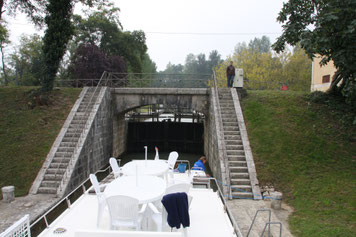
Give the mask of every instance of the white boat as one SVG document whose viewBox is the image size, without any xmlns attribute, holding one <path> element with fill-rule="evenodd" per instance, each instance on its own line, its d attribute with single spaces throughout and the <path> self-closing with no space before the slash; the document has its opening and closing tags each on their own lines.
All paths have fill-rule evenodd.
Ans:
<svg viewBox="0 0 356 237">
<path fill-rule="evenodd" d="M 196 171 L 192 172 L 188 169 L 185 173 L 173 172 L 174 182 L 188 182 L 192 185 L 189 191 L 189 195 L 192 199 L 189 209 L 190 222 L 190 226 L 185 228 L 182 227 L 178 229 L 169 227 L 162 231 L 158 231 L 154 223 L 150 221 L 149 216 L 145 217 L 145 227 L 140 230 L 127 228 L 115 230 L 110 230 L 110 216 L 107 209 L 102 216 L 100 225 L 97 225 L 98 207 L 98 201 L 95 192 L 93 192 L 92 187 L 84 188 L 89 184 L 88 180 L 50 209 L 47 213 L 31 224 L 31 228 L 32 236 L 47 237 L 53 236 L 74 237 L 94 237 L 113 236 L 117 237 L 122 236 L 132 237 L 157 236 L 187 236 L 191 237 L 196 236 L 212 237 L 221 236 L 227 237 L 242 236 L 240 231 L 227 206 L 223 195 L 214 178 L 207 178 L 203 171 Z M 55 218 L 53 217 L 63 205 L 67 208 Z M 82 192 L 78 199 L 73 202 L 71 200 L 78 196 L 78 192 Z M 45 227 L 42 232 L 41 228 Z"/>
</svg>

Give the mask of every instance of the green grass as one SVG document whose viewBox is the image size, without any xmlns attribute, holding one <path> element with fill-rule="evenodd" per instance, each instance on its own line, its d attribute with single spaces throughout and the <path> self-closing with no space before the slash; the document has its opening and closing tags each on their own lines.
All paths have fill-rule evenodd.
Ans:
<svg viewBox="0 0 356 237">
<path fill-rule="evenodd" d="M 318 104 L 307 101 L 307 93 L 295 92 L 249 91 L 249 96 L 241 101 L 256 165 L 260 185 L 273 185 L 277 190 L 282 191 L 284 200 L 296 210 L 289 218 L 289 222 L 292 233 L 296 236 L 328 236 L 332 237 L 339 236 L 356 236 L 356 126 L 352 124 L 355 114 L 350 111 L 339 111 L 322 104 Z"/>
<path fill-rule="evenodd" d="M 15 196 L 21 196 L 27 194 L 37 174 L 65 120 L 80 92 L 80 89 L 65 89 L 52 91 L 51 99 L 52 103 L 48 106 L 39 106 L 32 109 L 29 108 L 26 92 L 34 88 L 26 87 L 0 87 L 0 187 L 8 185 L 15 185 Z"/>
</svg>

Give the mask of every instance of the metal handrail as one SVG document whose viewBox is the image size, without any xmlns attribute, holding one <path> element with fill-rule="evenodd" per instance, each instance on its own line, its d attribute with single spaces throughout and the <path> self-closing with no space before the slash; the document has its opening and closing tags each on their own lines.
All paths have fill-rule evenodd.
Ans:
<svg viewBox="0 0 356 237">
<path fill-rule="evenodd" d="M 89 180 L 89 178 L 88 178 L 79 185 L 72 191 L 65 196 L 65 197 L 61 199 L 44 214 L 32 223 L 31 222 L 30 228 L 31 228 L 41 220 L 44 219 L 44 220 L 46 224 L 46 228 L 48 228 L 49 225 L 47 219 L 47 215 L 50 213 L 64 201 L 66 201 L 68 209 L 70 207 L 72 203 L 71 203 L 69 198 L 70 196 L 81 188 L 82 189 L 82 193 L 83 195 L 86 191 L 85 182 L 86 184 Z M 108 169 L 109 171 L 111 170 L 110 165 L 105 168 L 106 169 L 96 171 L 95 174 L 100 173 L 106 172 Z"/>
<path fill-rule="evenodd" d="M 107 84 L 108 72 L 104 71 L 97 85 L 94 90 L 93 94 L 92 94 L 88 103 L 84 110 L 84 118 L 88 117 L 87 118 L 83 128 L 80 128 L 80 126 L 76 126 L 74 134 L 75 134 L 81 131 L 79 138 L 68 163 L 67 168 L 62 177 L 62 179 L 59 184 L 57 191 L 57 196 L 61 191 L 66 179 L 68 178 L 68 168 L 71 166 L 75 156 L 77 155 L 77 152 L 80 146 L 79 144 L 82 142 L 83 137 L 85 137 L 84 134 L 86 130 L 89 125 L 88 123 L 90 115 L 94 107 L 94 106 L 89 110 L 90 105 L 93 103 L 93 99 L 102 81 L 104 81 L 104 85 L 106 85 Z M 63 159 L 62 159 L 58 166 L 57 171 L 56 169 L 55 178 L 57 175 L 59 169 L 60 169 L 62 162 L 63 164 Z M 73 139 L 74 135 L 70 137 Z"/>
<path fill-rule="evenodd" d="M 269 228 L 269 233 L 270 231 L 270 225 L 273 224 L 278 224 L 280 227 L 280 235 L 278 236 L 282 237 L 282 223 L 280 222 L 267 222 L 265 225 L 265 226 L 261 235 L 261 237 L 265 236 L 264 235 L 264 233 L 268 224 Z M 270 237 L 270 232 L 269 235 Z"/>
<path fill-rule="evenodd" d="M 251 224 L 246 237 L 248 237 L 251 231 L 256 219 L 259 212 L 268 212 L 269 214 L 269 218 L 268 223 L 272 222 L 271 221 L 271 210 L 269 209 L 260 209 L 256 211 L 254 218 Z M 268 233 L 268 237 L 270 237 L 270 227 L 269 225 Z"/>
<path fill-rule="evenodd" d="M 227 187 L 229 187 L 229 193 L 228 195 L 230 199 L 232 196 L 232 192 L 230 186 L 230 173 L 229 166 L 227 160 L 227 156 L 225 140 L 224 138 L 222 142 L 223 148 L 223 160 L 227 177 L 228 177 L 226 181 Z M 213 72 L 213 80 L 214 88 L 216 95 L 216 99 L 215 97 L 217 107 L 218 121 L 220 129 L 223 129 L 222 117 L 221 114 L 219 96 L 215 70 Z"/>
</svg>

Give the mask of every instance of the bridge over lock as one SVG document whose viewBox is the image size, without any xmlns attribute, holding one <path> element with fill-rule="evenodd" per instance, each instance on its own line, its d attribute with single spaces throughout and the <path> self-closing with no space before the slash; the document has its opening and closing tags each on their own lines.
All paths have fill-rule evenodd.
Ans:
<svg viewBox="0 0 356 237">
<path fill-rule="evenodd" d="M 119 74 L 105 72 L 100 80 L 89 80 L 65 81 L 67 85 L 85 86 L 63 126 L 31 188 L 30 193 L 34 194 L 41 193 L 56 194 L 61 197 L 73 190 L 86 179 L 92 173 L 108 165 L 109 157 L 120 157 L 127 149 L 127 123 L 125 119 L 125 114 L 139 107 L 157 104 L 180 111 L 198 112 L 204 114 L 204 132 L 203 137 L 204 151 L 214 176 L 222 182 L 221 188 L 229 198 L 249 198 L 260 199 L 261 197 L 254 164 L 237 92 L 232 88 L 217 88 L 215 76 L 179 75 L 168 75 L 140 74 Z"/>
</svg>

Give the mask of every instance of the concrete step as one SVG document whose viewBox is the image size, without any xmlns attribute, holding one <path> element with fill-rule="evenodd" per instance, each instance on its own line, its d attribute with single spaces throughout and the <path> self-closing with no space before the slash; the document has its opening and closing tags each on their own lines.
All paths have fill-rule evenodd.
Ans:
<svg viewBox="0 0 356 237">
<path fill-rule="evenodd" d="M 241 136 L 239 135 L 224 135 L 224 139 L 227 141 L 228 140 L 241 140 Z"/>
<path fill-rule="evenodd" d="M 232 198 L 237 199 L 253 199 L 253 194 L 250 192 L 232 192 Z"/>
<path fill-rule="evenodd" d="M 224 133 L 226 131 L 239 131 L 239 127 L 237 126 L 223 126 Z"/>
<path fill-rule="evenodd" d="M 252 188 L 251 185 L 231 185 L 231 188 L 232 192 L 252 192 Z"/>
<path fill-rule="evenodd" d="M 68 128 L 72 128 L 81 130 L 85 127 L 85 123 L 79 124 L 75 124 L 71 123 L 68 127 Z"/>
<path fill-rule="evenodd" d="M 62 142 L 66 142 L 67 143 L 68 142 L 77 144 L 78 140 L 79 140 L 78 137 L 63 137 Z"/>
<path fill-rule="evenodd" d="M 68 164 L 71 159 L 70 157 L 54 157 L 52 161 L 54 163 L 66 163 Z"/>
<path fill-rule="evenodd" d="M 77 143 L 78 142 L 64 142 L 63 139 L 59 146 L 60 147 L 75 147 Z"/>
<path fill-rule="evenodd" d="M 66 169 L 49 168 L 46 170 L 46 174 L 59 174 L 63 175 L 65 173 Z"/>
<path fill-rule="evenodd" d="M 86 116 L 79 115 L 75 115 L 73 118 L 73 122 L 74 120 L 78 121 L 76 120 L 81 121 L 79 120 L 83 121 L 86 121 L 88 117 Z"/>
<path fill-rule="evenodd" d="M 229 167 L 230 173 L 248 173 L 248 168 L 246 167 Z"/>
<path fill-rule="evenodd" d="M 68 132 L 68 129 L 66 133 L 64 136 L 64 138 L 79 138 L 81 134 L 81 130 L 80 132 Z"/>
<path fill-rule="evenodd" d="M 60 182 L 60 181 L 45 180 L 44 179 L 41 183 L 40 187 L 52 187 L 57 188 L 59 186 Z"/>
<path fill-rule="evenodd" d="M 228 145 L 242 145 L 242 140 L 238 139 L 234 140 L 229 140 L 225 139 L 225 144 Z"/>
<path fill-rule="evenodd" d="M 225 148 L 226 146 L 226 150 L 243 150 L 243 145 L 226 145 Z"/>
<path fill-rule="evenodd" d="M 246 161 L 246 159 L 244 155 L 227 155 L 228 159 L 228 161 Z"/>
<path fill-rule="evenodd" d="M 240 135 L 240 131 L 230 131 L 226 130 L 225 132 L 224 130 L 224 136 L 230 135 L 233 136 L 239 136 Z"/>
<path fill-rule="evenodd" d="M 228 109 L 234 110 L 234 104 L 224 103 L 220 103 L 220 108 L 222 111 Z"/>
<path fill-rule="evenodd" d="M 75 149 L 75 147 L 61 147 L 61 146 L 57 148 L 57 152 L 68 152 L 73 153 Z"/>
<path fill-rule="evenodd" d="M 231 185 L 250 185 L 251 183 L 249 179 L 231 179 L 230 182 Z"/>
<path fill-rule="evenodd" d="M 249 179 L 249 174 L 247 173 L 230 173 L 230 178 L 233 179 Z"/>
<path fill-rule="evenodd" d="M 88 119 L 73 119 L 71 122 L 71 124 L 75 125 L 73 124 L 80 124 L 78 125 L 85 124 L 86 124 L 87 120 Z"/>
<path fill-rule="evenodd" d="M 237 118 L 235 117 L 228 117 L 226 118 L 227 117 L 223 118 L 222 119 L 223 124 L 225 122 L 233 122 L 237 123 Z"/>
<path fill-rule="evenodd" d="M 232 116 L 235 115 L 236 117 L 235 111 L 233 110 L 225 110 L 221 111 L 221 114 L 224 115 L 228 115 Z"/>
<path fill-rule="evenodd" d="M 63 177 L 63 174 L 45 174 L 44 176 L 44 180 L 52 180 L 61 181 Z"/>
<path fill-rule="evenodd" d="M 247 162 L 245 161 L 229 161 L 228 164 L 229 162 L 229 167 L 247 167 Z"/>
<path fill-rule="evenodd" d="M 227 154 L 228 156 L 231 155 L 237 156 L 240 155 L 245 155 L 245 154 L 244 150 L 227 150 Z"/>
<path fill-rule="evenodd" d="M 38 193 L 47 194 L 56 194 L 57 192 L 57 188 L 51 187 L 39 187 L 38 192 Z"/>
<path fill-rule="evenodd" d="M 68 133 L 77 133 L 81 134 L 81 133 L 83 130 L 83 128 L 73 128 L 69 127 L 67 130 Z"/>
<path fill-rule="evenodd" d="M 49 166 L 49 168 L 59 169 L 63 169 L 67 168 L 68 164 L 69 163 L 54 163 L 52 162 Z"/>
<path fill-rule="evenodd" d="M 235 113 L 232 113 L 228 114 L 221 114 L 222 121 L 223 120 L 227 118 L 235 118 L 236 120 L 236 114 Z"/>
<path fill-rule="evenodd" d="M 54 156 L 54 157 L 58 157 L 61 158 L 65 157 L 69 158 L 72 157 L 73 153 L 74 152 L 56 152 Z"/>
<path fill-rule="evenodd" d="M 238 128 L 238 123 L 236 122 L 232 122 L 228 121 L 230 122 L 224 122 L 223 120 L 223 124 L 224 128 L 226 126 L 237 126 Z"/>
</svg>

